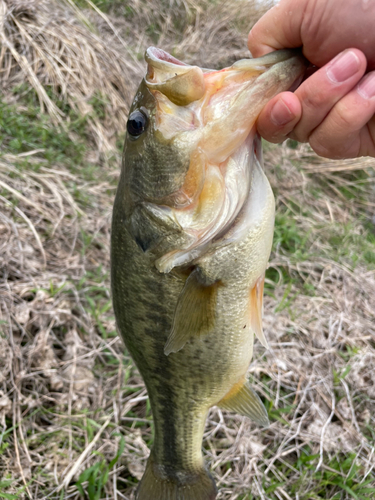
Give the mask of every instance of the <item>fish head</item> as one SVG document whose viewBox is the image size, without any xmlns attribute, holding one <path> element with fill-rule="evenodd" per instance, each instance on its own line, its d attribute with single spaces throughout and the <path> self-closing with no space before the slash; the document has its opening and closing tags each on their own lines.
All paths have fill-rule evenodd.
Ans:
<svg viewBox="0 0 375 500">
<path fill-rule="evenodd" d="M 241 209 L 249 193 L 251 176 L 251 157 L 253 153 L 260 159 L 260 144 L 255 128 L 257 117 L 268 100 L 281 91 L 288 90 L 303 75 L 306 65 L 302 55 L 292 50 L 278 51 L 260 58 L 241 60 L 222 70 L 209 70 L 185 64 L 162 50 L 152 47 L 146 51 L 147 73 L 140 85 L 130 110 L 125 144 L 123 170 L 127 211 L 130 231 L 143 250 L 156 249 L 160 270 L 166 272 L 179 265 L 188 263 L 202 253 L 209 242 L 229 226 Z M 172 256 L 181 251 L 185 254 L 182 259 L 166 258 L 161 265 L 160 255 Z"/>
<path fill-rule="evenodd" d="M 149 48 L 145 54 L 148 65 L 147 73 L 139 87 L 131 107 L 127 125 L 124 159 L 129 196 L 132 200 L 169 205 L 180 205 L 184 203 L 177 199 L 186 178 L 190 165 L 192 153 L 196 145 L 191 133 L 199 128 L 199 116 L 190 104 L 202 98 L 204 94 L 204 79 L 202 70 L 195 66 L 187 66 L 160 49 Z"/>
</svg>

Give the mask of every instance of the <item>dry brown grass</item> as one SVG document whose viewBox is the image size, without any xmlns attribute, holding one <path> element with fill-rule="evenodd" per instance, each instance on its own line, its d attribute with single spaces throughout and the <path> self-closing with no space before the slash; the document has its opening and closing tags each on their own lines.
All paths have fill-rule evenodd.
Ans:
<svg viewBox="0 0 375 500">
<path fill-rule="evenodd" d="M 106 464 L 116 456 L 122 434 L 125 439 L 125 451 L 111 471 L 99 499 L 133 499 L 135 481 L 141 477 L 152 438 L 150 411 L 143 383 L 116 334 L 109 293 L 109 231 L 114 188 L 119 169 L 108 167 L 93 181 L 59 163 L 49 167 L 40 152 L 30 152 L 27 168 L 20 168 L 21 157 L 7 153 L 0 156 L 0 494 L 20 499 L 79 499 L 77 480 L 81 472 L 103 460 Z M 317 158 L 306 145 L 294 149 L 284 145 L 266 150 L 266 169 L 277 196 L 279 219 L 265 302 L 265 332 L 271 346 L 267 352 L 257 343 L 250 373 L 255 387 L 265 400 L 272 401 L 270 429 L 260 430 L 244 418 L 212 409 L 207 424 L 204 442 L 207 459 L 220 489 L 219 499 L 231 500 L 249 498 L 275 499 L 354 498 L 345 490 L 326 484 L 315 498 L 313 493 L 332 471 L 344 483 L 355 467 L 357 482 L 369 480 L 374 487 L 375 343 L 375 267 L 362 258 L 368 231 L 362 221 L 375 221 L 374 159 L 334 162 Z M 88 126 L 97 149 L 103 153 L 114 147 L 117 130 L 123 129 L 129 100 L 143 71 L 137 57 L 160 34 L 159 44 L 185 60 L 216 68 L 245 55 L 245 35 L 255 15 L 246 1 L 224 2 L 215 5 L 205 1 L 132 2 L 130 15 L 102 15 L 95 9 L 79 11 L 62 2 L 0 0 L 0 55 L 1 83 L 9 102 L 18 99 L 10 90 L 25 79 L 37 89 L 38 96 L 55 121 L 64 124 L 63 110 L 55 108 L 56 94 L 91 117 Z M 94 115 L 90 101 L 97 91 L 106 103 L 105 116 Z M 312 468 L 297 463 L 305 454 L 317 455 L 311 462 Z M 346 456 L 353 462 L 349 470 L 341 465 Z M 88 201 L 82 203 L 76 193 L 84 193 Z M 288 248 L 289 240 L 296 246 L 295 252 Z"/>
<path fill-rule="evenodd" d="M 108 16 L 100 11 L 90 0 L 82 0 L 91 10 L 80 10 L 72 0 L 0 0 L 0 86 L 4 91 L 25 80 L 37 91 L 41 107 L 46 109 L 53 120 L 63 126 L 65 115 L 50 96 L 46 88 L 88 118 L 94 142 L 101 152 L 112 151 L 119 130 L 124 130 L 128 108 L 139 80 L 143 74 L 142 56 L 145 49 L 158 38 L 158 44 L 188 61 L 217 67 L 244 56 L 246 52 L 239 26 L 249 27 L 262 12 L 254 12 L 254 7 L 243 1 L 213 4 L 208 0 L 197 2 L 175 0 L 167 3 L 135 1 L 127 3 L 128 16 Z M 92 104 L 94 97 L 105 101 L 105 115 L 100 117 L 95 115 Z M 245 5 L 248 13 L 243 15 Z"/>
<path fill-rule="evenodd" d="M 127 107 L 133 91 L 133 85 L 129 85 L 128 79 L 134 79 L 140 70 L 140 63 L 131 57 L 125 43 L 121 52 L 112 42 L 113 33 L 106 39 L 100 36 L 97 29 L 91 24 L 84 14 L 70 6 L 69 0 L 64 1 L 28 0 L 0 0 L 0 39 L 2 50 L 0 54 L 0 83 L 4 90 L 26 80 L 37 92 L 41 107 L 46 109 L 53 121 L 64 126 L 64 112 L 58 108 L 45 89 L 49 89 L 83 115 L 87 115 L 94 141 L 101 152 L 113 148 L 112 139 L 119 127 L 123 128 L 126 121 Z M 105 100 L 105 116 L 100 119 L 93 113 L 92 101 L 95 97 Z"/>
</svg>

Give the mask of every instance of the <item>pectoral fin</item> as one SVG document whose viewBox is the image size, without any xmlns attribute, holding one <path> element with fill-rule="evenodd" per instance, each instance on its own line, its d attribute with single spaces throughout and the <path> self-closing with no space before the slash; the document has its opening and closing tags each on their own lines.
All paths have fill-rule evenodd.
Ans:
<svg viewBox="0 0 375 500">
<path fill-rule="evenodd" d="M 195 338 L 200 338 L 211 331 L 214 327 L 216 303 L 217 290 L 219 283 L 208 285 L 202 284 L 198 277 L 197 269 L 190 274 L 178 299 L 172 329 L 164 349 L 166 355 L 176 352 L 183 348 L 186 342 Z"/>
<path fill-rule="evenodd" d="M 257 281 L 255 285 L 252 289 L 250 293 L 250 304 L 249 308 L 250 320 L 251 328 L 263 346 L 268 349 L 268 344 L 263 332 L 262 323 L 263 298 L 264 282 L 265 276 L 261 276 Z"/>
<path fill-rule="evenodd" d="M 259 425 L 265 427 L 269 426 L 269 421 L 267 411 L 259 397 L 252 389 L 247 381 L 243 378 L 239 383 L 235 384 L 226 396 L 219 402 L 217 406 L 229 411 L 248 417 Z"/>
</svg>

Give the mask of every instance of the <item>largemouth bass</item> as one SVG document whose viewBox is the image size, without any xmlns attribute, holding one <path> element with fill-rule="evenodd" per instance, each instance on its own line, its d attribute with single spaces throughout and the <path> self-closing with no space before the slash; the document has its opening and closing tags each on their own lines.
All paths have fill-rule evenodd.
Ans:
<svg viewBox="0 0 375 500">
<path fill-rule="evenodd" d="M 213 405 L 247 416 L 261 426 L 268 425 L 267 410 L 245 379 L 252 356 L 254 334 L 267 347 L 261 320 L 264 276 L 272 244 L 274 219 L 274 196 L 262 168 L 261 144 L 255 130 L 255 121 L 266 102 L 279 92 L 287 89 L 304 74 L 304 59 L 293 51 L 278 51 L 258 59 L 241 60 L 220 71 L 206 70 L 185 64 L 160 49 L 150 48 L 146 51 L 147 73 L 136 93 L 128 119 L 122 169 L 113 211 L 111 259 L 113 301 L 117 324 L 125 343 L 145 381 L 153 413 L 155 432 L 153 447 L 137 493 L 137 500 L 210 500 L 216 498 L 217 491 L 213 480 L 205 468 L 201 449 L 205 422 L 209 410 Z"/>
</svg>

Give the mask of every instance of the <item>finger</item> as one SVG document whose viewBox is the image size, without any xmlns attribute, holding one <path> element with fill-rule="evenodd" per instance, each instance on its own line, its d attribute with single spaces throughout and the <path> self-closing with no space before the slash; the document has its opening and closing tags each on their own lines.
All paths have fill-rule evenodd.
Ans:
<svg viewBox="0 0 375 500">
<path fill-rule="evenodd" d="M 270 142 L 282 142 L 288 134 L 293 138 L 301 142 L 306 142 L 313 131 L 324 119 L 336 102 L 352 89 L 364 74 L 366 66 L 365 56 L 357 49 L 345 51 L 324 67 L 312 74 L 296 91 L 294 95 L 290 93 L 283 93 L 269 102 L 260 115 L 257 126 L 259 133 Z"/>
<path fill-rule="evenodd" d="M 366 155 L 375 157 L 375 72 L 371 72 L 364 77 L 357 86 L 336 104 L 322 123 L 312 134 L 309 139 L 310 144 L 316 153 L 322 156 L 335 159 L 342 158 L 352 158 Z"/>
<path fill-rule="evenodd" d="M 320 67 L 327 63 L 337 54 L 350 46 L 355 46 L 366 55 L 369 69 L 375 69 L 375 52 L 373 48 L 375 40 L 374 20 L 375 10 L 375 1 L 363 0 L 361 7 L 360 2 L 351 1 L 341 2 L 338 9 L 338 2 L 334 0 L 281 0 L 278 4 L 266 13 L 254 26 L 249 33 L 248 46 L 253 56 L 258 57 L 274 50 L 302 46 L 305 57 L 313 64 Z"/>
<path fill-rule="evenodd" d="M 257 129 L 261 136 L 270 142 L 279 143 L 286 139 L 287 135 L 290 133 L 301 118 L 302 108 L 299 99 L 291 92 L 283 92 L 274 97 L 264 108 L 259 116 L 257 123 Z"/>
<path fill-rule="evenodd" d="M 254 26 L 249 33 L 248 42 L 248 46 L 250 51 L 254 57 L 258 57 L 275 50 L 286 48 L 300 47 L 302 45 L 301 32 L 300 28 L 302 24 L 304 15 L 306 1 L 298 0 L 281 0 L 281 2 L 268 11 Z M 289 15 L 292 11 L 293 15 Z"/>
<path fill-rule="evenodd" d="M 357 49 L 351 49 L 343 52 L 337 56 L 325 66 L 314 73 L 311 77 L 304 81 L 301 85 L 295 92 L 295 96 L 298 97 L 302 105 L 302 115 L 301 119 L 292 132 L 292 137 L 301 142 L 306 142 L 314 129 L 323 121 L 334 105 L 354 87 L 360 80 L 364 74 L 366 69 L 366 59 L 363 53 Z"/>
</svg>

